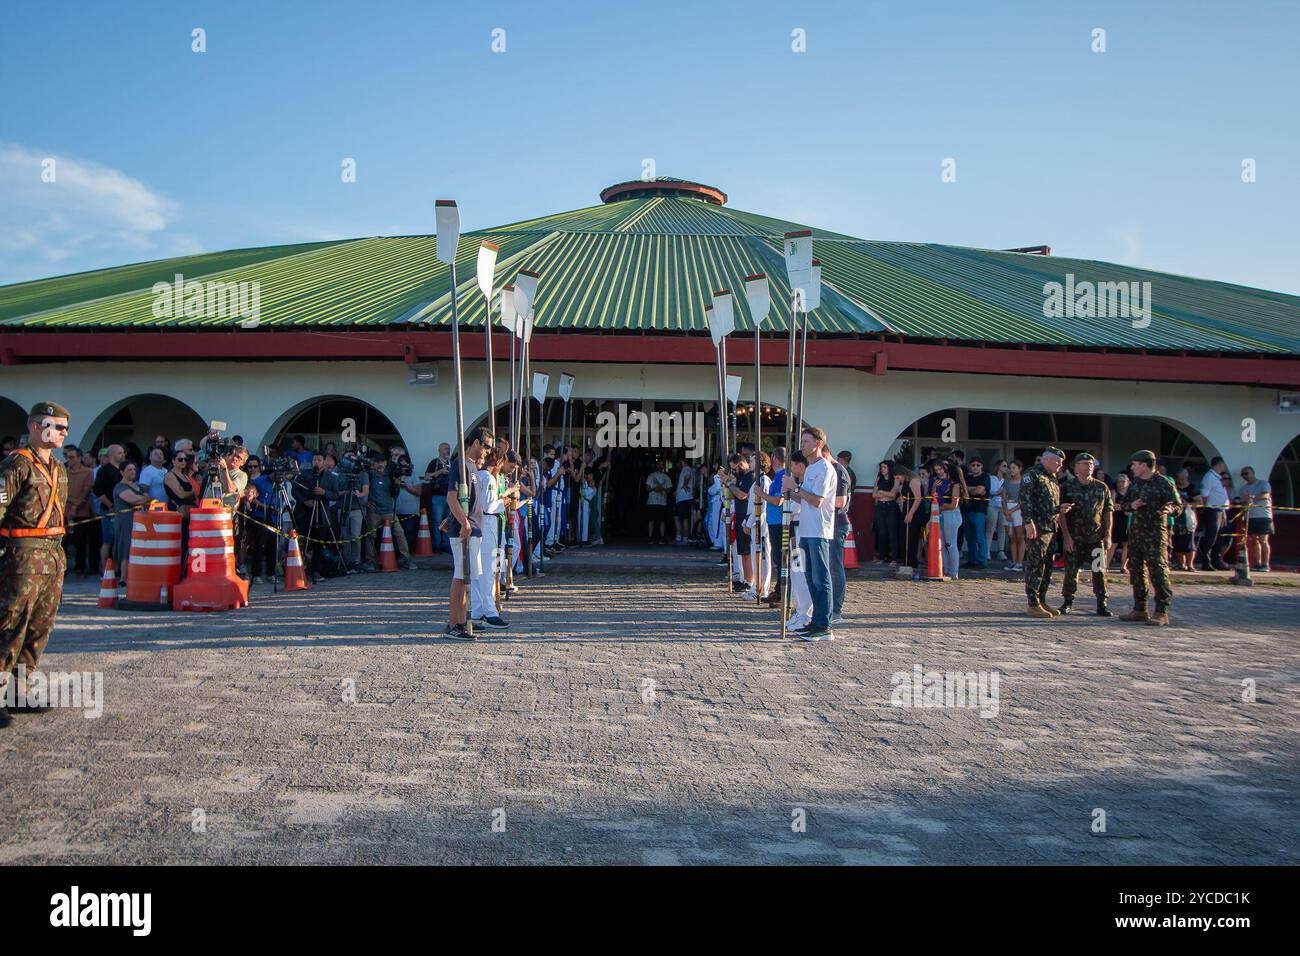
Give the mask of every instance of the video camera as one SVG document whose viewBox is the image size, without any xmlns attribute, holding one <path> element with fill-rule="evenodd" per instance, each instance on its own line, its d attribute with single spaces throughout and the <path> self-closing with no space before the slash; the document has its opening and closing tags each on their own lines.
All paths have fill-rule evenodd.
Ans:
<svg viewBox="0 0 1300 956">
<path fill-rule="evenodd" d="M 273 483 L 291 481 L 299 470 L 299 461 L 292 456 L 276 457 L 270 456 L 270 446 L 263 446 L 262 471 L 263 475 Z"/>
<path fill-rule="evenodd" d="M 233 441 L 220 434 L 226 427 L 226 422 L 212 421 L 209 426 L 210 430 L 205 440 L 201 445 L 202 456 L 201 465 L 209 476 L 213 476 L 217 473 L 219 461 L 232 453 L 237 446 Z"/>
<path fill-rule="evenodd" d="M 370 461 L 366 458 L 346 455 L 337 461 L 338 484 L 340 492 L 353 491 L 358 491 L 367 484 L 370 471 Z"/>
</svg>

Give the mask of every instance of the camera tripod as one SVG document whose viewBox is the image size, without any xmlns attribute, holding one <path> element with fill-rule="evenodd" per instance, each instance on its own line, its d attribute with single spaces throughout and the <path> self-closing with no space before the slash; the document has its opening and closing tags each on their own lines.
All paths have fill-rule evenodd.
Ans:
<svg viewBox="0 0 1300 956">
<path fill-rule="evenodd" d="M 283 569 L 279 577 L 282 582 L 288 572 L 284 564 L 288 546 L 288 538 L 284 537 L 286 525 L 293 529 L 293 501 L 287 476 L 282 475 L 272 479 L 274 498 L 274 503 L 268 509 L 274 516 L 275 529 L 278 533 L 275 551 L 275 559 L 271 571 L 273 589 L 278 592 L 284 589 L 276 584 L 275 567 L 279 566 Z"/>
<path fill-rule="evenodd" d="M 319 574 L 318 569 L 322 563 L 322 557 L 316 548 L 332 546 L 339 557 L 340 565 L 346 569 L 346 563 L 342 553 L 342 549 L 334 523 L 330 516 L 330 504 L 323 496 L 313 496 L 310 500 L 310 515 L 304 535 L 304 541 L 301 549 L 304 553 L 304 568 L 310 574 Z M 321 528 L 327 532 L 328 545 L 322 540 L 313 541 L 316 531 Z M 306 552 L 309 548 L 311 553 L 310 563 L 306 558 Z"/>
</svg>

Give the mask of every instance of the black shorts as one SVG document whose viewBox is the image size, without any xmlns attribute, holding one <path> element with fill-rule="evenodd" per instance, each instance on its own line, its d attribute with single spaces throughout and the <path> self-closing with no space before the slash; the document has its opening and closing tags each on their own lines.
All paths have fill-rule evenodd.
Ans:
<svg viewBox="0 0 1300 956">
<path fill-rule="evenodd" d="M 752 545 L 751 537 L 749 531 L 743 528 L 738 526 L 736 536 L 736 548 L 740 553 L 745 554 L 750 552 Z"/>
<path fill-rule="evenodd" d="M 1190 553 L 1194 551 L 1193 532 L 1175 532 L 1172 537 L 1172 550 L 1176 553 Z"/>
<path fill-rule="evenodd" d="M 691 520 L 694 506 L 693 500 L 689 499 L 675 502 L 675 513 L 677 518 L 684 520 Z"/>
<path fill-rule="evenodd" d="M 1247 525 L 1247 535 L 1274 535 L 1274 531 L 1273 522 L 1271 518 L 1249 518 Z"/>
</svg>

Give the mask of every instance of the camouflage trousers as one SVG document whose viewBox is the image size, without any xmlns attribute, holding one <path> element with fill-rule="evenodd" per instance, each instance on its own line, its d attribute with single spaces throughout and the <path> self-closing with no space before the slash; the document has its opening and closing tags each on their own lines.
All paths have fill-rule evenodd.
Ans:
<svg viewBox="0 0 1300 956">
<path fill-rule="evenodd" d="M 1165 609 L 1172 603 L 1173 595 L 1169 574 L 1168 556 L 1163 543 L 1157 543 L 1155 549 L 1136 547 L 1130 538 L 1128 554 L 1129 572 L 1136 607 L 1140 608 L 1145 607 L 1148 597 L 1148 577 L 1150 582 L 1150 590 L 1154 592 L 1156 607 L 1159 611 Z"/>
<path fill-rule="evenodd" d="M 1056 536 L 1055 532 L 1040 532 L 1035 539 L 1027 541 L 1023 562 L 1024 566 L 1026 595 L 1031 606 L 1045 602 L 1050 585 L 1053 564 Z"/>
<path fill-rule="evenodd" d="M 1103 539 L 1099 537 L 1088 537 L 1072 536 L 1074 548 L 1064 552 L 1064 579 L 1062 587 L 1063 602 L 1070 603 L 1077 592 L 1080 570 L 1091 569 L 1092 586 L 1093 592 L 1099 605 L 1107 603 L 1105 567 L 1105 552 L 1102 548 Z M 1096 556 L 1100 550 L 1100 559 Z"/>
<path fill-rule="evenodd" d="M 12 561 L 0 560 L 0 652 L 4 656 L 0 663 L 0 690 L 6 686 L 11 672 L 20 664 L 24 664 L 28 672 L 35 670 L 54 625 L 63 586 L 63 574 L 23 573 Z"/>
</svg>

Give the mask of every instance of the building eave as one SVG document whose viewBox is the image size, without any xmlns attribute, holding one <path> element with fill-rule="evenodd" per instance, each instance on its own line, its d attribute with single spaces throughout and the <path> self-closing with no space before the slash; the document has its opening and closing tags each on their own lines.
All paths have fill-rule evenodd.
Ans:
<svg viewBox="0 0 1300 956">
<path fill-rule="evenodd" d="M 1031 348 L 911 340 L 898 336 L 824 336 L 809 339 L 807 364 L 823 368 L 853 368 L 882 376 L 896 370 L 1044 377 L 1229 384 L 1300 389 L 1300 357 L 1243 356 L 1224 354 L 1179 354 L 1071 348 Z M 198 331 L 6 331 L 0 332 L 0 365 L 78 361 L 404 361 L 408 363 L 451 358 L 451 332 L 443 330 L 344 331 L 333 329 Z M 535 331 L 531 355 L 535 361 L 713 365 L 714 348 L 708 335 Z M 767 335 L 762 339 L 762 365 L 784 367 L 789 353 L 785 335 Z M 731 337 L 728 360 L 738 368 L 754 364 L 754 339 L 748 334 Z M 462 353 L 467 360 L 481 360 L 485 353 L 484 336 L 476 330 L 461 335 Z M 509 334 L 500 331 L 493 336 L 493 352 L 499 361 L 509 354 Z"/>
</svg>

